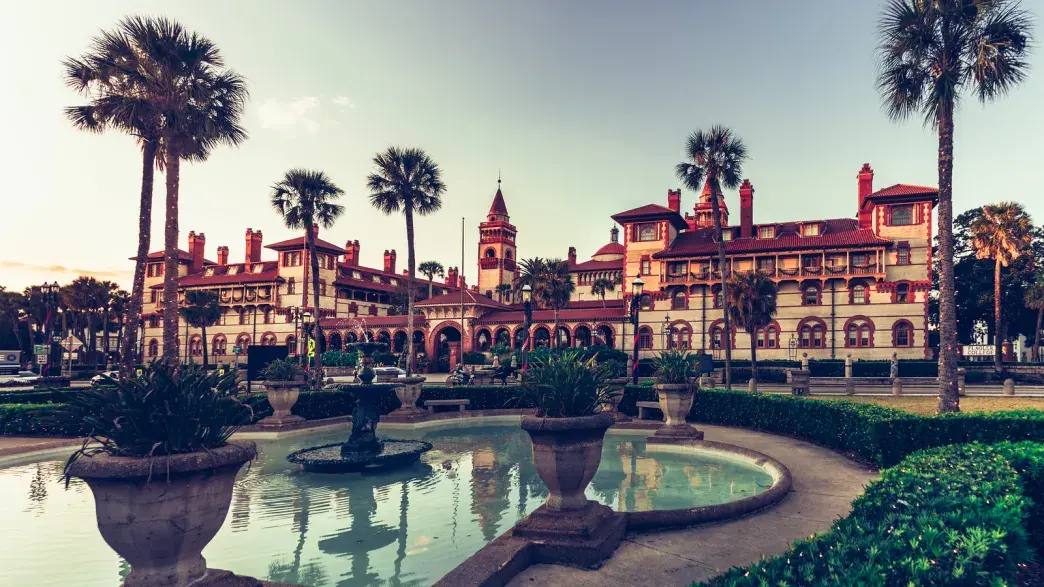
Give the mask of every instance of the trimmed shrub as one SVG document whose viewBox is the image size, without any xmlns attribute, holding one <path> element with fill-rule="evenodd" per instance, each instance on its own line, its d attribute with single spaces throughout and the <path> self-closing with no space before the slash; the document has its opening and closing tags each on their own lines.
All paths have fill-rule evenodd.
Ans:
<svg viewBox="0 0 1044 587">
<path fill-rule="evenodd" d="M 462 356 L 462 362 L 466 365 L 484 365 L 486 361 L 486 357 L 485 353 L 479 352 L 465 352 Z"/>
<path fill-rule="evenodd" d="M 855 501 L 849 517 L 836 521 L 829 532 L 795 543 L 786 554 L 742 568 L 735 568 L 704 584 L 718 586 L 809 585 L 990 585 L 1013 584 L 1019 564 L 1030 560 L 1033 554 L 1028 536 L 1040 530 L 1039 512 L 1032 503 L 1039 496 L 1040 469 L 1044 460 L 1044 446 L 1030 443 L 987 446 L 976 443 L 945 447 L 917 453 L 887 471 Z"/>
<path fill-rule="evenodd" d="M 76 437 L 83 436 L 87 433 L 79 425 L 60 423 L 56 415 L 67 407 L 63 404 L 41 404 L 23 403 L 21 404 L 0 404 L 0 435 L 19 436 L 43 436 Z"/>
</svg>

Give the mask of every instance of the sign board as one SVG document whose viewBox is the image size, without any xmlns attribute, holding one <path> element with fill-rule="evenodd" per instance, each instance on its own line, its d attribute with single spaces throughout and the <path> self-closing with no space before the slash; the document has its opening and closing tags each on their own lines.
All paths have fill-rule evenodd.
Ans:
<svg viewBox="0 0 1044 587">
<path fill-rule="evenodd" d="M 143 369 L 139 368 L 137 369 L 136 370 L 136 374 L 139 378 L 140 377 L 143 375 Z"/>
<path fill-rule="evenodd" d="M 46 345 L 41 345 L 37 344 L 39 345 L 34 345 L 34 354 L 39 355 L 45 355 L 49 353 L 48 349 Z"/>
<path fill-rule="evenodd" d="M 995 353 L 995 347 L 992 345 L 962 345 L 961 348 L 963 355 L 969 357 L 973 356 L 986 357 L 992 357 Z"/>
<path fill-rule="evenodd" d="M 62 347 L 69 351 L 82 347 L 83 343 L 75 336 L 70 336 L 62 339 L 61 344 Z"/>
<path fill-rule="evenodd" d="M 307 353 L 308 358 L 315 358 L 315 352 L 316 346 L 315 339 L 309 339 L 308 342 L 308 355 Z"/>
<path fill-rule="evenodd" d="M 20 359 L 21 351 L 17 350 L 0 350 L 0 363 L 16 364 L 20 363 Z"/>
<path fill-rule="evenodd" d="M 37 354 L 36 357 L 36 362 L 39 364 L 43 364 L 47 363 L 48 359 L 48 355 L 46 354 Z"/>
<path fill-rule="evenodd" d="M 242 354 L 242 347 L 240 346 L 234 346 L 233 349 L 233 354 L 238 355 Z"/>
</svg>

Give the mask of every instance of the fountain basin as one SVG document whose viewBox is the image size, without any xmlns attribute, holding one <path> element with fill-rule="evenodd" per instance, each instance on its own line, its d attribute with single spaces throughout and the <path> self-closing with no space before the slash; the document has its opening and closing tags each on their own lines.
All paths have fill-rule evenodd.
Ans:
<svg viewBox="0 0 1044 587">
<path fill-rule="evenodd" d="M 322 473 L 342 473 L 378 471 L 408 465 L 417 461 L 423 453 L 433 449 L 432 444 L 418 440 L 385 439 L 381 441 L 382 449 L 378 452 L 342 453 L 343 442 L 318 446 L 296 451 L 287 456 L 287 461 L 302 466 L 306 471 Z"/>
</svg>

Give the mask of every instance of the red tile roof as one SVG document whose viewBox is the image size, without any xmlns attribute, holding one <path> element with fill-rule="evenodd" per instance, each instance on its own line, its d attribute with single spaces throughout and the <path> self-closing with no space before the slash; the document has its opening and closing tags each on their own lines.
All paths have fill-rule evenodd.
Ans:
<svg viewBox="0 0 1044 587">
<path fill-rule="evenodd" d="M 335 279 L 334 284 L 338 286 L 355 288 L 360 289 L 369 289 L 389 293 L 393 293 L 397 291 L 397 287 L 389 284 L 376 282 L 371 279 L 357 279 L 342 275 Z"/>
<path fill-rule="evenodd" d="M 613 215 L 611 218 L 621 224 L 641 220 L 669 220 L 677 229 L 682 230 L 689 226 L 684 219 L 679 213 L 658 204 L 648 204 L 643 206 Z"/>
<path fill-rule="evenodd" d="M 496 193 L 490 209 L 488 215 L 503 215 L 507 217 L 508 213 L 503 195 L 501 190 L 499 187 Z"/>
<path fill-rule="evenodd" d="M 626 316 L 622 306 L 604 308 L 600 307 L 567 308 L 559 311 L 559 322 L 575 322 L 580 321 L 591 322 L 603 320 L 618 320 Z M 504 310 L 487 313 L 475 321 L 475 325 L 520 324 L 524 322 L 524 312 L 520 310 Z M 533 324 L 544 323 L 553 323 L 555 313 L 551 310 L 534 310 L 532 316 Z"/>
<path fill-rule="evenodd" d="M 778 229 L 776 238 L 770 239 L 749 238 L 726 241 L 727 254 L 737 254 L 787 250 L 837 248 L 859 246 L 883 246 L 892 245 L 893 241 L 876 236 L 871 229 L 859 229 L 857 220 L 848 218 L 817 221 L 790 222 L 774 224 Z M 697 256 L 716 253 L 718 245 L 713 238 L 713 228 L 701 228 L 694 231 L 681 233 L 667 250 L 654 254 L 653 257 L 659 259 Z M 825 228 L 820 236 L 806 237 L 799 235 L 799 225 L 820 221 Z"/>
<path fill-rule="evenodd" d="M 268 245 L 264 247 L 273 250 L 298 249 L 303 249 L 305 246 L 305 238 L 302 234 L 302 236 Z M 347 252 L 345 249 L 321 239 L 317 238 L 315 244 L 317 250 L 333 253 L 341 256 Z"/>
<path fill-rule="evenodd" d="M 248 269 L 245 263 L 211 267 L 207 269 L 213 269 L 213 274 L 208 276 L 205 271 L 181 277 L 178 282 L 179 287 L 212 286 L 219 285 L 274 282 L 281 282 L 285 280 L 279 274 L 276 261 L 260 262 L 262 269 L 260 273 L 255 273 L 252 268 Z M 239 272 L 234 275 L 229 275 L 228 270 L 233 267 L 237 267 Z M 164 285 L 160 283 L 152 286 L 152 289 L 161 289 Z"/>
<path fill-rule="evenodd" d="M 569 301 L 568 309 L 606 308 L 622 308 L 625 302 L 620 299 L 607 299 L 604 303 L 599 299 L 597 300 L 579 300 Z M 512 310 L 516 310 L 521 311 L 523 308 L 523 304 L 520 303 L 516 304 L 512 304 L 508 307 Z"/>
<path fill-rule="evenodd" d="M 177 254 L 179 261 L 186 262 L 191 262 L 191 255 L 186 251 L 178 249 Z M 162 260 L 164 257 L 164 250 L 151 252 L 147 255 L 147 259 L 152 260 Z M 204 259 L 204 266 L 216 265 L 215 261 Z M 128 259 L 131 260 L 136 260 L 135 256 Z"/>
<path fill-rule="evenodd" d="M 896 184 L 894 185 L 874 192 L 868 196 L 869 198 L 883 197 L 906 196 L 915 195 L 938 194 L 938 187 L 910 185 L 911 184 Z"/>
<path fill-rule="evenodd" d="M 355 321 L 360 322 L 364 328 L 395 327 L 406 327 L 408 316 L 404 315 L 390 316 L 370 316 L 360 315 Z M 345 325 L 342 318 L 325 318 L 320 320 L 320 324 L 323 329 L 331 329 L 336 330 L 345 327 Z M 415 315 L 414 320 L 414 324 L 416 328 L 423 328 L 427 326 L 427 320 L 421 315 Z"/>
<path fill-rule="evenodd" d="M 605 245 L 595 252 L 592 256 L 609 255 L 621 255 L 625 254 L 625 248 L 623 244 L 616 242 L 610 242 Z"/>
<path fill-rule="evenodd" d="M 613 270 L 622 270 L 624 265 L 624 260 L 622 259 L 611 261 L 602 261 L 590 260 L 574 265 L 570 267 L 570 272 L 594 271 Z"/>
<path fill-rule="evenodd" d="M 460 305 L 462 297 L 460 291 L 455 291 L 449 293 L 427 299 L 416 303 L 415 307 L 446 305 Z M 465 288 L 463 299 L 464 305 L 477 305 L 496 308 L 507 308 L 508 306 Z"/>
</svg>

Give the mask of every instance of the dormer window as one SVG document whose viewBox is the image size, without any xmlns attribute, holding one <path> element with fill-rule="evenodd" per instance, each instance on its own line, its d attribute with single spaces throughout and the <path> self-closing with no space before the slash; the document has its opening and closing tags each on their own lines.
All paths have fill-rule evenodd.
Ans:
<svg viewBox="0 0 1044 587">
<path fill-rule="evenodd" d="M 213 267 L 209 267 L 205 269 L 204 274 L 207 277 L 213 276 L 215 272 L 215 270 Z"/>
<path fill-rule="evenodd" d="M 239 266 L 229 266 L 227 273 L 227 275 L 235 275 L 239 273 Z"/>
<path fill-rule="evenodd" d="M 381 277 L 378 275 L 373 275 L 372 278 L 375 283 L 381 283 Z"/>
<path fill-rule="evenodd" d="M 357 279 L 361 279 L 361 273 L 358 271 L 352 271 L 352 278 Z"/>
<path fill-rule="evenodd" d="M 263 272 L 264 268 L 263 264 L 255 264 L 252 268 L 252 273 L 257 274 L 259 274 Z"/>
<path fill-rule="evenodd" d="M 819 236 L 821 234 L 820 225 L 817 223 L 812 223 L 808 224 L 802 224 L 802 236 L 807 237 Z"/>
<path fill-rule="evenodd" d="M 775 237 L 775 226 L 764 226 L 759 228 L 758 237 L 762 239 L 771 239 Z"/>
<path fill-rule="evenodd" d="M 913 213 L 913 207 L 912 203 L 907 205 L 895 205 L 890 207 L 890 225 L 895 226 L 902 226 L 914 224 Z"/>
<path fill-rule="evenodd" d="M 398 280 L 396 279 L 390 279 L 390 285 L 396 286 L 397 284 L 398 286 Z"/>
<path fill-rule="evenodd" d="M 635 230 L 636 236 L 635 240 L 640 242 L 657 241 L 657 223 L 653 222 L 649 223 L 642 223 L 637 225 Z"/>
<path fill-rule="evenodd" d="M 722 233 L 722 240 L 725 241 L 731 241 L 733 238 L 733 231 L 731 230 L 723 230 Z"/>
</svg>

